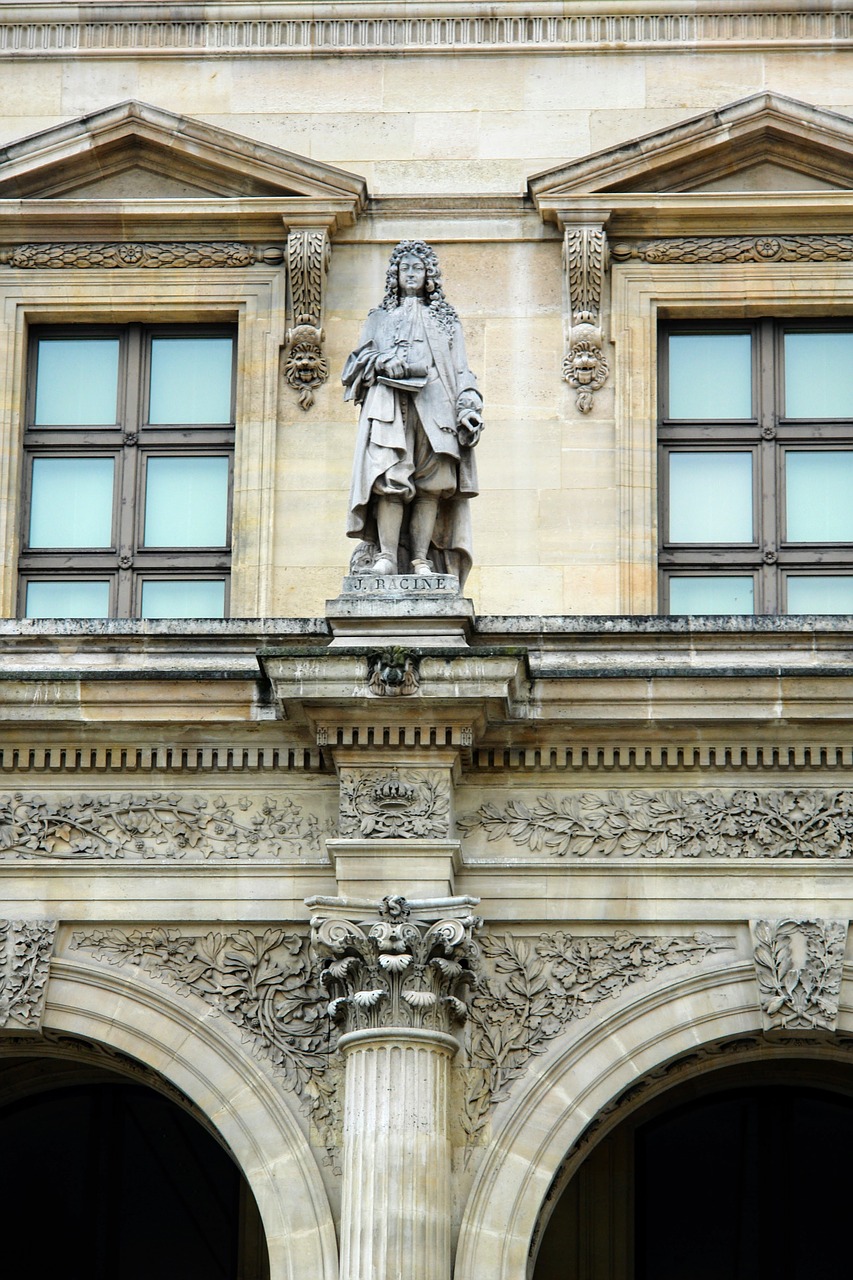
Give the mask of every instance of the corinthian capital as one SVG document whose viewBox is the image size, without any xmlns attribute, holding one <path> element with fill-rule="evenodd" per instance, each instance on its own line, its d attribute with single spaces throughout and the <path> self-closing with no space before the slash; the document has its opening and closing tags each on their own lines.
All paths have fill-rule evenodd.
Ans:
<svg viewBox="0 0 853 1280">
<path fill-rule="evenodd" d="M 476 982 L 475 972 L 479 953 L 474 936 L 481 922 L 471 913 L 477 899 L 457 898 L 411 901 L 392 895 L 379 904 L 345 903 L 337 899 L 310 898 L 308 905 L 320 909 L 311 921 L 312 945 L 321 967 L 320 980 L 330 993 L 329 1013 L 333 1020 L 344 1025 L 345 1031 L 421 1029 L 449 1033 L 467 1018 L 466 995 Z"/>
</svg>

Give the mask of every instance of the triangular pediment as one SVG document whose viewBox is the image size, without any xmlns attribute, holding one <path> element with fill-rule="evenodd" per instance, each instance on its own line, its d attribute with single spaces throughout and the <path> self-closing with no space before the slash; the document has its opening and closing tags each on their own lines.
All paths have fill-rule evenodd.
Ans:
<svg viewBox="0 0 853 1280">
<path fill-rule="evenodd" d="M 853 119 L 772 93 L 760 93 L 705 114 L 534 176 L 528 184 L 536 203 L 585 194 L 667 192 L 847 190 L 853 188 Z"/>
<path fill-rule="evenodd" d="M 0 198 L 170 199 L 174 198 L 303 197 L 364 201 L 365 181 L 357 175 L 143 103 L 131 100 L 0 147 Z"/>
</svg>

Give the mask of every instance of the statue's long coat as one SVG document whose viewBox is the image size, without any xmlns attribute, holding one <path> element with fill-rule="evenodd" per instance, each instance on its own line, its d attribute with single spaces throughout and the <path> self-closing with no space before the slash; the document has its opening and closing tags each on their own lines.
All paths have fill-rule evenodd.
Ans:
<svg viewBox="0 0 853 1280">
<path fill-rule="evenodd" d="M 393 349 L 399 333 L 399 309 L 370 311 L 357 349 L 348 359 L 342 375 L 347 397 L 361 404 L 350 497 L 347 536 L 377 542 L 375 515 L 371 499 L 376 480 L 406 454 L 402 397 L 410 396 L 434 452 L 450 456 L 457 464 L 457 494 L 441 502 L 432 545 L 443 553 L 446 569 L 464 581 L 471 564 L 471 526 L 468 499 L 478 493 L 474 451 L 459 441 L 457 427 L 457 400 L 463 392 L 472 392 L 475 402 L 479 404 L 476 378 L 468 367 L 461 326 L 455 321 L 450 335 L 423 306 L 424 329 L 432 360 L 426 385 L 414 392 L 402 391 L 375 380 L 376 357 Z"/>
</svg>

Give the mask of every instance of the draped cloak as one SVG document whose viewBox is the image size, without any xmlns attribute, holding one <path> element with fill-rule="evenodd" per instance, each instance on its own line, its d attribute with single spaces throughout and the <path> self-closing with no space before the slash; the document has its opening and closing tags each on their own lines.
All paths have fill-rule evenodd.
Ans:
<svg viewBox="0 0 853 1280">
<path fill-rule="evenodd" d="M 378 381 L 375 367 L 377 357 L 397 350 L 405 361 L 413 323 L 404 303 L 390 312 L 381 308 L 370 311 L 357 350 L 348 358 L 341 378 L 346 388 L 345 398 L 361 405 L 353 469 L 346 536 L 377 543 L 374 486 L 379 478 L 406 456 L 406 400 L 413 406 L 432 450 L 456 462 L 457 486 L 455 495 L 440 500 L 430 556 L 438 571 L 443 559 L 445 569 L 464 582 L 471 565 L 471 524 L 468 500 L 478 492 L 474 450 L 459 440 L 456 409 L 461 395 L 466 406 L 479 409 L 482 403 L 474 374 L 469 370 L 461 326 L 455 320 L 451 334 L 441 327 L 424 304 L 415 299 L 418 310 L 416 329 L 422 332 L 429 358 L 425 385 L 406 390 Z"/>
</svg>

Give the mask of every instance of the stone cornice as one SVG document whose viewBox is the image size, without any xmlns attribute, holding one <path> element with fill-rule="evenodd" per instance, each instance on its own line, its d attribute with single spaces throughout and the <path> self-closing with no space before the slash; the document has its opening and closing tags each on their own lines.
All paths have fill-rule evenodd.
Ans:
<svg viewBox="0 0 853 1280">
<path fill-rule="evenodd" d="M 767 0 L 757 12 L 754 0 L 706 0 L 695 7 L 680 0 L 568 0 L 536 0 L 532 3 L 432 0 L 415 3 L 342 0 L 317 4 L 232 2 L 219 5 L 188 4 L 176 9 L 164 3 L 0 4 L 0 59 L 92 57 L 98 59 L 157 57 L 291 56 L 454 53 L 597 51 L 622 52 L 651 49 L 691 52 L 723 48 L 829 49 L 849 39 L 853 28 L 852 10 L 805 3 L 801 0 Z"/>
</svg>

